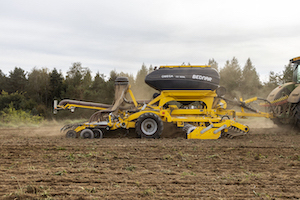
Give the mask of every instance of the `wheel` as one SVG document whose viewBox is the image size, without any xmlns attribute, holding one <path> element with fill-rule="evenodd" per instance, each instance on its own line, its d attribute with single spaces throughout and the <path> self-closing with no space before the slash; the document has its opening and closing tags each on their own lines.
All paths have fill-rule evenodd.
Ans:
<svg viewBox="0 0 300 200">
<path fill-rule="evenodd" d="M 296 105 L 295 114 L 295 124 L 298 129 L 300 129 L 300 103 L 298 103 L 297 107 Z"/>
<path fill-rule="evenodd" d="M 271 119 L 275 125 L 276 124 L 278 126 L 283 126 L 284 125 L 284 121 L 283 123 L 282 119 L 276 118 L 271 118 Z"/>
<path fill-rule="evenodd" d="M 142 137 L 143 138 L 159 138 L 163 130 L 163 123 L 159 116 L 153 113 L 144 113 L 137 119 L 136 126 L 136 131 L 137 135 Z"/>
<path fill-rule="evenodd" d="M 69 130 L 68 132 L 67 130 L 66 137 L 69 138 L 76 138 L 77 136 L 77 132 L 73 130 Z"/>
<path fill-rule="evenodd" d="M 86 139 L 93 139 L 94 138 L 94 134 L 92 130 L 90 129 L 85 129 L 81 131 L 80 136 L 81 138 Z"/>
<path fill-rule="evenodd" d="M 94 129 L 92 130 L 94 134 L 94 138 L 102 139 L 103 137 L 103 132 L 99 129 Z"/>
</svg>

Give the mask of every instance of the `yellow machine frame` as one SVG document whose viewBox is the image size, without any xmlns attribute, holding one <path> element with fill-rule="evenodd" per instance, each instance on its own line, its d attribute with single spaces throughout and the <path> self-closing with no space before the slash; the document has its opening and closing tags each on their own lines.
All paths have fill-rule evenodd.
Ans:
<svg viewBox="0 0 300 200">
<path fill-rule="evenodd" d="M 240 113 L 233 110 L 227 110 L 225 101 L 218 98 L 215 91 L 207 90 L 171 90 L 161 91 L 160 95 L 147 104 L 139 104 L 136 100 L 129 86 L 126 93 L 129 94 L 134 106 L 139 111 L 129 115 L 126 111 L 119 110 L 117 114 L 110 114 L 106 125 L 109 130 L 113 130 L 121 128 L 128 129 L 135 128 L 137 119 L 145 113 L 152 113 L 158 116 L 165 122 L 174 123 L 178 127 L 184 128 L 189 123 L 189 130 L 186 131 L 187 135 L 187 139 L 219 139 L 222 133 L 226 133 L 231 129 L 242 134 L 249 132 L 249 127 L 235 121 L 235 117 L 244 117 L 248 116 L 255 117 L 264 117 L 269 118 L 273 116 L 271 114 L 257 111 L 256 113 L 246 113 L 242 107 Z M 203 103 L 204 108 L 179 108 L 176 104 L 172 105 L 167 104 L 171 102 L 184 102 L 186 101 L 190 102 L 195 101 Z M 55 109 L 68 109 L 77 107 L 84 108 L 101 110 L 105 110 L 105 108 L 72 104 L 67 104 L 63 106 L 56 106 Z M 98 126 L 97 122 L 92 123 L 86 123 L 76 128 L 75 131 L 79 132 L 87 128 L 94 128 Z M 257 97 L 242 101 L 246 104 L 257 100 Z M 219 103 L 215 104 L 217 100 Z M 231 116 L 234 119 L 230 119 Z"/>
</svg>

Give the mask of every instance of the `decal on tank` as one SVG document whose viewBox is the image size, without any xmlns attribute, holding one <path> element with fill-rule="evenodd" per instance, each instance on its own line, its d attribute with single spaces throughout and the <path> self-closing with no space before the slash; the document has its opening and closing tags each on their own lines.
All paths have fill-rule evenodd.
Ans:
<svg viewBox="0 0 300 200">
<path fill-rule="evenodd" d="M 175 76 L 171 75 L 161 75 L 161 78 L 173 78 Z"/>
<path fill-rule="evenodd" d="M 196 74 L 192 75 L 192 79 L 202 80 L 211 82 L 212 81 L 212 77 L 200 75 L 194 75 Z"/>
</svg>

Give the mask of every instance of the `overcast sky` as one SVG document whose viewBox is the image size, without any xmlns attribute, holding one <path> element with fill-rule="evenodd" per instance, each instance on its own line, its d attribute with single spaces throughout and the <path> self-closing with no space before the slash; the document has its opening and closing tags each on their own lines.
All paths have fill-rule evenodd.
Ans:
<svg viewBox="0 0 300 200">
<path fill-rule="evenodd" d="M 0 0 L 0 69 L 7 75 L 17 66 L 29 72 L 35 67 L 39 69 L 46 67 L 51 70 L 55 68 L 65 73 L 74 62 L 81 62 L 83 67 L 88 67 L 94 74 L 98 71 L 108 76 L 111 70 L 121 71 L 135 75 L 143 63 L 147 66 L 174 65 L 179 65 L 184 62 L 199 65 L 207 64 L 209 59 L 214 58 L 218 63 L 220 68 L 224 67 L 225 61 L 236 57 L 242 68 L 249 57 L 263 80 L 267 78 L 269 71 L 281 72 L 288 63 L 290 58 L 300 56 L 300 23 L 299 0 L 272 1 L 268 0 L 204 0 L 86 0 L 82 1 L 70 0 L 27 0 Z"/>
</svg>

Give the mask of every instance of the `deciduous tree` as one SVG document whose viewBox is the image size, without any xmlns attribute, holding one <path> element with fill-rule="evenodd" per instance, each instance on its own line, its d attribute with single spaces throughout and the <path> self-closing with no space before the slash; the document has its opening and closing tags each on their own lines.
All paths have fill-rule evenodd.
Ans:
<svg viewBox="0 0 300 200">
<path fill-rule="evenodd" d="M 83 68 L 80 62 L 76 62 L 75 64 L 74 62 L 67 73 L 66 80 L 66 90 L 65 97 L 73 99 L 83 100 L 84 96 L 84 92 L 85 88 L 83 82 L 85 76 L 86 76 L 90 78 L 90 76 L 86 74 L 90 73 L 88 68 Z M 87 82 L 90 82 L 90 80 L 87 80 L 89 78 L 86 78 L 86 83 Z"/>
<path fill-rule="evenodd" d="M 50 86 L 48 69 L 47 68 L 39 69 L 33 68 L 33 70 L 29 73 L 28 77 L 27 94 L 29 97 L 33 99 L 39 104 L 49 105 L 48 102 L 49 99 L 48 99 L 50 92 Z"/>
</svg>

